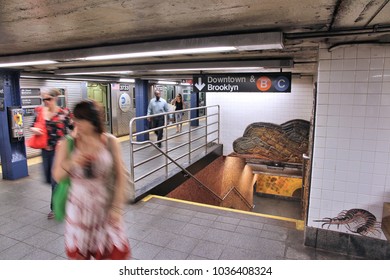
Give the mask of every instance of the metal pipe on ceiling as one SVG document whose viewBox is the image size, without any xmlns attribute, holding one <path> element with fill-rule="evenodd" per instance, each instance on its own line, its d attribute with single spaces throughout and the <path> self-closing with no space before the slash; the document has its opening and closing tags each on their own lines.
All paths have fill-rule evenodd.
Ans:
<svg viewBox="0 0 390 280">
<path fill-rule="evenodd" d="M 302 32 L 290 33 L 283 33 L 285 39 L 288 40 L 312 39 L 318 39 L 335 37 L 346 36 L 354 36 L 371 34 L 386 33 L 390 33 L 390 25 L 385 25 L 381 26 L 375 26 L 368 28 L 356 28 L 344 29 L 329 31 Z"/>
</svg>

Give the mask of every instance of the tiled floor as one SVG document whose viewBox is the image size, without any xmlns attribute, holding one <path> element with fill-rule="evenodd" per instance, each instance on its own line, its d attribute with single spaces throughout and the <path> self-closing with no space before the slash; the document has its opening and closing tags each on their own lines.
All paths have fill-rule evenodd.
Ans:
<svg viewBox="0 0 390 280">
<path fill-rule="evenodd" d="M 155 197 L 149 197 L 144 201 L 140 201 L 133 205 L 127 205 L 124 217 L 128 235 L 132 248 L 132 258 L 140 260 L 161 259 L 176 259 L 180 260 L 203 259 L 219 260 L 238 259 L 349 259 L 349 257 L 318 250 L 303 245 L 303 231 L 296 229 L 296 223 L 291 219 L 265 218 L 258 214 L 249 214 L 242 212 Z M 42 182 L 41 167 L 40 163 L 29 166 L 29 176 L 15 181 L 0 180 L 0 259 L 27 260 L 48 259 L 65 259 L 63 233 L 65 224 L 45 218 L 49 210 L 50 187 Z"/>
</svg>

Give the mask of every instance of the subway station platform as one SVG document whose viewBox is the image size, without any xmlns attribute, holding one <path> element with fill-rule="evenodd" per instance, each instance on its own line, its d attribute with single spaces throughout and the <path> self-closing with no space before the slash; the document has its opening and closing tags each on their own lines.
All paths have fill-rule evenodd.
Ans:
<svg viewBox="0 0 390 280">
<path fill-rule="evenodd" d="M 295 260 L 336 259 L 351 259 L 350 256 L 328 252 L 304 246 L 303 222 L 295 219 L 256 213 L 240 211 L 167 198 L 154 195 L 150 195 L 132 205 L 126 205 L 124 217 L 126 227 L 132 250 L 132 259 L 137 260 L 188 260 L 195 259 L 218 260 L 276 260 L 291 259 Z M 28 161 L 29 169 L 29 176 L 15 181 L 0 180 L 0 259 L 19 260 L 58 260 L 66 259 L 64 248 L 64 223 L 47 219 L 50 200 L 50 186 L 44 183 L 41 170 L 40 158 L 33 158 Z M 126 152 L 128 143 L 127 139 L 122 137 L 122 149 Z"/>
</svg>

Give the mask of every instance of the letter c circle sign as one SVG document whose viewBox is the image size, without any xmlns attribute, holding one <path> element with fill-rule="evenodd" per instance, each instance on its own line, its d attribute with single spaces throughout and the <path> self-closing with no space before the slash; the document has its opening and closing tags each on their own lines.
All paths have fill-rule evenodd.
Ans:
<svg viewBox="0 0 390 280">
<path fill-rule="evenodd" d="M 286 91 L 289 87 L 290 83 L 288 79 L 287 78 L 283 76 L 280 76 L 276 78 L 274 82 L 274 86 L 277 91 Z"/>
<path fill-rule="evenodd" d="M 130 110 L 131 106 L 131 100 L 129 94 L 125 93 L 122 93 L 119 98 L 119 107 L 122 112 L 128 112 Z"/>
</svg>

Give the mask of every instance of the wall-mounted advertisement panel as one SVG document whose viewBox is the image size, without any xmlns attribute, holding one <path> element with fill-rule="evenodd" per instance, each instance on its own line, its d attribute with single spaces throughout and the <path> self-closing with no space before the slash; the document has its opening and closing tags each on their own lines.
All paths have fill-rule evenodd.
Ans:
<svg viewBox="0 0 390 280">
<path fill-rule="evenodd" d="M 42 104 L 41 93 L 40 88 L 21 88 L 20 91 L 21 95 L 22 107 L 24 110 L 24 116 L 34 116 L 35 112 L 34 113 L 34 109 Z"/>
<path fill-rule="evenodd" d="M 291 72 L 274 72 L 270 73 L 254 73 L 232 74 L 215 74 L 193 75 L 193 88 L 195 92 L 291 92 Z"/>
</svg>

